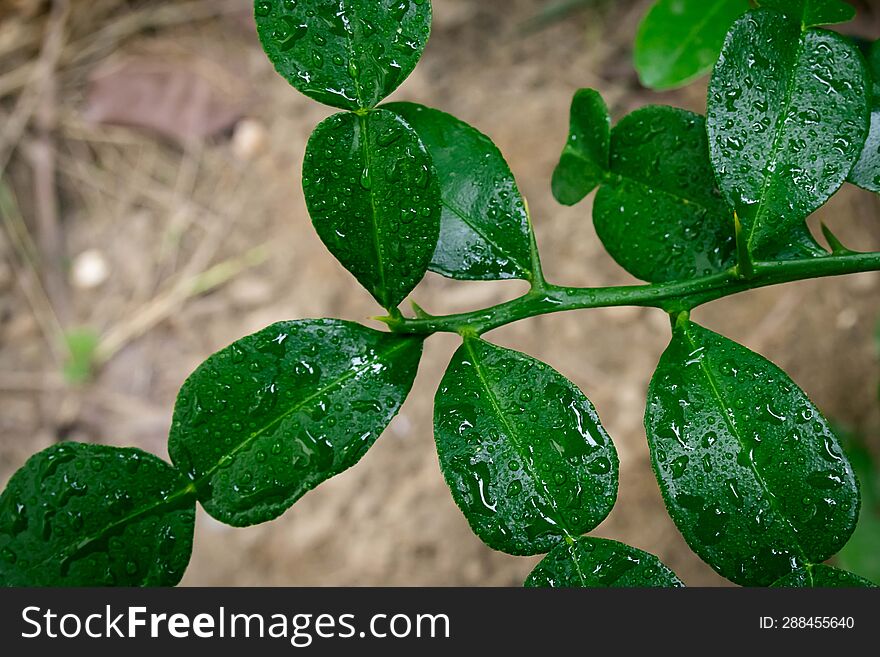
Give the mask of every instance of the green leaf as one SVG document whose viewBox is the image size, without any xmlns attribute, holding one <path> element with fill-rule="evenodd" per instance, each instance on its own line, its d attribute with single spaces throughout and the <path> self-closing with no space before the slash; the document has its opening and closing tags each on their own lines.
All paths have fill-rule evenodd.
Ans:
<svg viewBox="0 0 880 657">
<path fill-rule="evenodd" d="M 652 462 L 668 510 L 691 548 L 724 577 L 744 585 L 769 585 L 785 573 L 802 566 L 822 562 L 838 551 L 853 532 L 859 510 L 859 494 L 853 471 L 827 421 L 805 395 L 778 367 L 742 346 L 690 322 L 678 320 L 671 343 L 661 359 L 650 386 L 646 422 Z"/>
<path fill-rule="evenodd" d="M 531 275 L 530 230 L 526 209 L 512 173 L 499 150 L 490 139 L 469 125 L 444 112 L 410 103 L 392 103 L 382 107 L 399 115 L 415 130 L 431 157 L 439 178 L 443 208 L 439 242 L 429 269 L 448 277 L 469 280 L 529 279 Z"/>
<path fill-rule="evenodd" d="M 871 115 L 869 132 L 861 156 L 851 172 L 848 179 L 852 183 L 869 191 L 880 193 L 880 41 L 876 41 L 871 47 L 868 60 L 872 84 L 871 101 Z"/>
<path fill-rule="evenodd" d="M 789 234 L 780 244 L 777 248 L 772 250 L 768 256 L 769 260 L 788 260 L 827 256 L 828 252 L 818 244 L 806 224 L 801 224 L 792 228 Z"/>
<path fill-rule="evenodd" d="M 386 110 L 375 110 L 363 115 L 343 113 L 332 116 L 318 126 L 308 143 L 303 172 L 303 185 L 307 205 L 317 232 L 330 251 L 386 309 L 395 308 L 425 275 L 436 247 L 440 230 L 441 201 L 439 184 L 430 157 L 416 134 L 400 117 Z"/>
<path fill-rule="evenodd" d="M 772 8 L 783 12 L 798 21 L 803 28 L 847 22 L 853 19 L 856 14 L 855 8 L 847 3 L 840 0 L 758 0 L 757 4 L 761 7 Z"/>
<path fill-rule="evenodd" d="M 247 526 L 276 518 L 313 487 L 357 463 L 399 410 L 412 385 L 422 350 L 422 339 L 396 336 L 340 320 L 304 320 L 278 323 L 238 341 L 207 359 L 189 378 L 178 393 L 168 447 L 173 462 L 193 480 L 200 501 L 213 517 L 232 526 Z"/>
<path fill-rule="evenodd" d="M 708 130 L 711 156 L 722 192 L 740 216 L 748 249 L 755 259 L 767 257 L 784 245 L 791 232 L 838 190 L 857 160 L 865 142 L 869 120 L 866 73 L 862 57 L 852 44 L 837 34 L 817 29 L 801 30 L 801 25 L 772 10 L 755 10 L 738 20 L 730 31 L 710 83 L 708 105 Z"/>
<path fill-rule="evenodd" d="M 594 223 L 599 236 L 611 256 L 634 276 L 653 283 L 687 279 L 724 270 L 735 264 L 735 244 L 733 215 L 718 191 L 709 159 L 704 117 L 672 107 L 650 106 L 632 113 L 620 121 L 611 134 L 610 174 L 596 196 L 593 208 Z"/>
<path fill-rule="evenodd" d="M 172 586 L 179 582 L 190 559 L 195 519 L 195 498 L 189 482 L 173 467 L 156 457 L 137 449 L 73 443 L 60 443 L 34 455 L 10 480 L 0 499 L 0 586 Z"/>
<path fill-rule="evenodd" d="M 552 189 L 554 196 L 559 203 L 570 206 L 578 203 L 604 180 L 609 164 L 610 132 L 610 115 L 602 97 L 597 91 L 590 89 L 581 89 L 574 95 L 570 112 L 570 130 L 568 140 L 552 177 Z"/>
<path fill-rule="evenodd" d="M 617 262 L 636 277 L 653 282 L 680 280 L 722 271 L 736 263 L 733 214 L 719 193 L 710 161 L 703 116 L 671 107 L 650 106 L 632 113 L 619 122 L 604 141 L 600 134 L 607 126 L 607 112 L 599 95 L 593 90 L 580 90 L 572 104 L 572 134 L 555 174 L 553 191 L 561 203 L 574 203 L 601 184 L 593 206 L 593 216 L 597 232 L 607 250 Z"/>
<path fill-rule="evenodd" d="M 499 347 L 469 336 L 454 356 L 436 394 L 434 421 L 436 441 L 441 467 L 453 497 L 477 535 L 490 547 L 512 554 L 525 555 L 546 552 L 565 539 L 594 529 L 609 513 L 617 497 L 618 461 L 616 452 L 590 401 L 569 381 L 547 365 L 518 352 Z"/>
<path fill-rule="evenodd" d="M 397 88 L 412 71 L 420 58 L 429 36 L 432 14 L 430 0 L 288 0 L 255 0 L 256 25 L 263 47 L 279 74 L 306 96 L 330 106 L 351 110 L 373 107 Z"/>
<path fill-rule="evenodd" d="M 525 581 L 525 587 L 580 588 L 635 588 L 680 587 L 684 586 L 677 576 L 654 555 L 616 541 L 590 537 L 579 537 L 573 541 L 560 543 L 540 562 Z"/>
<path fill-rule="evenodd" d="M 773 587 L 801 588 L 805 587 L 816 588 L 876 588 L 876 585 L 868 580 L 846 571 L 819 564 L 800 568 L 779 579 L 773 583 Z"/>
<path fill-rule="evenodd" d="M 658 0 L 645 16 L 640 25 L 634 48 L 635 67 L 644 86 L 657 90 L 670 89 L 683 85 L 708 72 L 717 59 L 727 33 L 732 23 L 750 8 L 747 0 Z"/>
</svg>

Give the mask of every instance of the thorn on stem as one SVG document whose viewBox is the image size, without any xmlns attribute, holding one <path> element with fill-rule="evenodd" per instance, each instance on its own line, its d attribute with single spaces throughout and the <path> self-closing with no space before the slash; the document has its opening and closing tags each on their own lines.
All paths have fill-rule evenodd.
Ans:
<svg viewBox="0 0 880 657">
<path fill-rule="evenodd" d="M 827 225 L 822 221 L 821 228 L 823 233 L 834 255 L 853 253 L 852 251 L 843 245 L 839 239 L 835 236 Z"/>
<path fill-rule="evenodd" d="M 743 232 L 742 225 L 737 213 L 734 211 L 735 239 L 736 239 L 737 261 L 737 273 L 740 279 L 748 280 L 754 276 L 754 268 L 750 253 L 749 253 L 747 244 L 743 238 Z"/>
<path fill-rule="evenodd" d="M 428 319 L 432 317 L 432 316 L 422 308 L 414 301 L 410 300 L 411 306 L 417 318 L 422 319 Z"/>
<path fill-rule="evenodd" d="M 532 269 L 530 278 L 530 282 L 533 290 L 543 290 L 548 286 L 544 275 L 539 253 L 529 205 L 527 198 L 523 197 L 524 207 L 529 231 L 531 266 Z"/>
</svg>

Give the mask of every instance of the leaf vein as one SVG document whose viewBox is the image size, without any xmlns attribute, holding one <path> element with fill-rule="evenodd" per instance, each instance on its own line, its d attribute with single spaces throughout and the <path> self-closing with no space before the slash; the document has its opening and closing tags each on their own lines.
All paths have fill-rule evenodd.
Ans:
<svg viewBox="0 0 880 657">
<path fill-rule="evenodd" d="M 768 161 L 763 171 L 775 171 L 778 162 L 780 143 L 786 130 L 786 118 L 791 106 L 798 69 L 805 43 L 805 32 L 801 32 L 798 41 L 798 46 L 793 59 L 793 64 L 790 69 L 791 73 L 786 86 L 785 93 L 779 114 L 780 118 L 771 148 Z M 758 201 L 758 206 L 751 224 L 746 244 L 748 252 L 751 253 L 753 239 L 761 216 L 765 211 L 766 198 L 772 177 L 769 173 L 765 175 Z"/>
<path fill-rule="evenodd" d="M 706 362 L 709 358 L 708 351 L 699 359 L 700 367 L 709 385 L 709 389 L 721 408 L 724 421 L 732 435 L 737 441 L 742 449 L 746 449 L 746 443 L 737 428 L 731 420 L 729 414 L 731 410 L 722 397 L 717 381 L 707 366 Z M 750 469 L 760 487 L 767 495 L 768 503 L 790 528 L 796 549 L 805 562 L 809 562 L 798 539 L 798 532 L 789 517 L 781 511 L 776 501 L 776 496 L 771 490 L 751 458 L 748 461 Z M 698 346 L 691 336 L 688 329 L 684 329 L 683 334 L 693 350 Z"/>
<path fill-rule="evenodd" d="M 505 253 L 522 272 L 527 273 L 531 270 L 529 267 L 523 265 L 518 258 L 508 252 L 499 244 L 494 240 L 481 228 L 475 223 L 461 210 L 445 198 L 441 198 L 442 204 L 459 218 L 480 237 L 490 245 L 502 253 Z"/>
<path fill-rule="evenodd" d="M 370 361 L 361 367 L 349 369 L 341 376 L 319 390 L 293 405 L 275 419 L 259 429 L 253 432 L 200 477 L 194 481 L 197 488 L 201 485 L 226 463 L 232 460 L 234 456 L 248 447 L 259 437 L 277 425 L 285 419 L 300 410 L 310 402 L 336 388 L 350 379 L 358 376 L 372 367 L 374 361 Z M 405 340 L 378 355 L 381 358 L 389 357 L 408 345 L 409 340 Z"/>
<path fill-rule="evenodd" d="M 382 301 L 383 305 L 389 303 L 389 292 L 387 284 L 383 254 L 378 223 L 378 212 L 373 185 L 369 184 L 369 194 L 371 209 L 371 219 L 372 233 L 377 262 Z M 370 151 L 369 136 L 367 125 L 367 117 L 358 115 L 360 130 L 361 151 L 365 163 L 367 176 L 372 176 L 372 159 Z"/>
<path fill-rule="evenodd" d="M 544 480 L 534 469 L 529 457 L 528 451 L 524 449 L 517 431 L 509 421 L 499 405 L 497 398 L 480 364 L 479 359 L 471 344 L 472 339 L 468 338 L 464 342 L 465 347 L 471 359 L 480 382 L 486 391 L 491 404 L 497 416 L 507 430 L 513 444 L 523 461 L 523 466 L 538 484 L 544 493 L 553 513 L 557 517 L 553 519 L 555 524 L 562 532 L 562 536 L 572 536 L 562 521 L 555 503 L 555 496 L 551 494 Z"/>
</svg>

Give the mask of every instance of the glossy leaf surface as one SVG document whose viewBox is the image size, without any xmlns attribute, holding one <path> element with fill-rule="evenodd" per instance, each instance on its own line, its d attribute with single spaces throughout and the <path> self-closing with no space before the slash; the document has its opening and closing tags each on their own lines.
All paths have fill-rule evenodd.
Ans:
<svg viewBox="0 0 880 657">
<path fill-rule="evenodd" d="M 525 587 L 576 588 L 649 587 L 683 587 L 682 581 L 655 556 L 631 546 L 611 540 L 589 537 L 578 537 L 573 543 L 565 542 L 558 545 L 542 560 L 525 581 Z"/>
<path fill-rule="evenodd" d="M 838 34 L 817 29 L 802 31 L 799 23 L 774 10 L 755 10 L 738 20 L 730 31 L 711 80 L 708 101 L 708 131 L 712 160 L 722 192 L 740 216 L 748 249 L 755 258 L 771 257 L 784 244 L 792 230 L 798 227 L 840 187 L 860 155 L 868 130 L 868 99 L 866 93 L 866 73 L 862 58 L 853 45 Z"/>
<path fill-rule="evenodd" d="M 869 54 L 868 61 L 871 78 L 871 112 L 870 127 L 864 148 L 859 159 L 850 174 L 849 181 L 869 191 L 880 193 L 880 41 L 873 43 Z"/>
<path fill-rule="evenodd" d="M 776 249 L 772 249 L 768 258 L 772 260 L 787 260 L 827 256 L 828 252 L 818 244 L 806 224 L 801 224 L 791 229 L 789 234 Z"/>
<path fill-rule="evenodd" d="M 596 196 L 593 209 L 593 217 L 597 232 L 607 250 L 617 262 L 636 277 L 653 282 L 682 280 L 717 272 L 733 266 L 735 245 L 733 215 L 718 191 L 709 158 L 704 118 L 699 115 L 672 107 L 648 106 L 627 116 L 616 125 L 611 134 L 610 174 Z"/>
<path fill-rule="evenodd" d="M 641 22 L 635 44 L 634 55 L 636 68 L 643 85 L 656 90 L 669 89 L 685 84 L 709 71 L 717 59 L 726 35 L 732 23 L 749 9 L 748 0 L 657 0 Z"/>
<path fill-rule="evenodd" d="M 837 552 L 851 535 L 859 513 L 859 494 L 853 471 L 829 425 L 805 394 L 778 367 L 742 346 L 690 322 L 680 322 L 650 384 L 646 421 L 652 463 L 668 510 L 692 549 L 723 576 L 743 585 L 768 585 L 794 568 L 821 562 Z"/>
<path fill-rule="evenodd" d="M 495 346 L 476 338 L 467 338 L 454 356 L 436 394 L 434 422 L 440 465 L 454 498 L 477 535 L 490 547 L 512 554 L 523 555 L 547 552 L 567 536 L 576 536 L 594 528 L 609 514 L 617 495 L 618 463 L 616 452 L 593 407 L 576 386 L 547 365 L 518 352 Z"/>
<path fill-rule="evenodd" d="M 316 231 L 331 252 L 386 309 L 396 307 L 425 275 L 437 244 L 440 230 L 441 201 L 439 185 L 430 157 L 414 131 L 397 115 L 386 110 L 376 110 L 363 115 L 344 113 L 332 116 L 318 126 L 308 143 L 303 172 L 303 184 L 306 201 Z"/>
<path fill-rule="evenodd" d="M 444 112 L 410 103 L 392 103 L 383 107 L 401 116 L 416 132 L 430 155 L 439 178 L 443 208 L 439 241 L 430 266 L 431 270 L 451 278 L 470 280 L 528 279 L 531 275 L 530 229 L 524 202 L 511 172 L 501 153 L 488 137 L 467 124 Z"/>
<path fill-rule="evenodd" d="M 421 339 L 400 337 L 339 320 L 302 320 L 278 323 L 238 341 L 210 357 L 187 380 L 179 393 L 168 448 L 174 463 L 195 482 L 200 502 L 214 518 L 235 526 L 246 526 L 274 519 L 316 485 L 356 464 L 398 411 L 413 384 L 422 348 Z"/>
<path fill-rule="evenodd" d="M 773 587 L 814 588 L 876 588 L 875 584 L 866 579 L 847 571 L 820 564 L 798 569 L 774 582 Z"/>
<path fill-rule="evenodd" d="M 152 455 L 136 449 L 74 443 L 60 443 L 34 455 L 11 479 L 0 499 L 0 586 L 171 586 L 179 582 L 190 559 L 195 518 L 195 498 L 187 480 L 173 467 Z"/>
<path fill-rule="evenodd" d="M 814 26 L 835 24 L 849 21 L 855 17 L 856 12 L 853 6 L 842 0 L 758 0 L 757 4 L 761 7 L 776 9 L 786 13 L 796 19 L 803 28 Z"/>
<path fill-rule="evenodd" d="M 313 99 L 331 106 L 350 110 L 373 107 L 397 88 L 412 71 L 420 58 L 430 33 L 431 17 L 431 0 L 296 0 L 255 0 L 255 14 L 258 31 L 263 47 L 278 72 L 299 91 Z"/>
<path fill-rule="evenodd" d="M 609 161 L 610 135 L 611 120 L 607 107 L 599 92 L 591 89 L 580 89 L 574 96 L 570 111 L 570 129 L 568 139 L 552 178 L 552 191 L 557 201 L 564 205 L 575 205 L 600 184 L 606 175 Z"/>
</svg>

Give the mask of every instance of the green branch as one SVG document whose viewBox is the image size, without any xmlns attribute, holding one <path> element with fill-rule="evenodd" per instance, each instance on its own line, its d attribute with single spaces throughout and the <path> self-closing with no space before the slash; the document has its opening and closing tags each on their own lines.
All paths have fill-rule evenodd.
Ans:
<svg viewBox="0 0 880 657">
<path fill-rule="evenodd" d="M 468 334 L 480 334 L 523 319 L 570 310 L 619 306 L 655 307 L 671 313 L 686 311 L 705 303 L 753 289 L 801 280 L 880 270 L 880 252 L 846 254 L 778 262 L 754 262 L 752 276 L 747 280 L 742 279 L 736 267 L 720 273 L 684 281 L 645 285 L 588 288 L 566 287 L 547 284 L 516 299 L 477 311 L 441 316 L 424 316 L 417 318 L 380 318 L 396 333 L 425 335 L 441 332 Z"/>
</svg>

